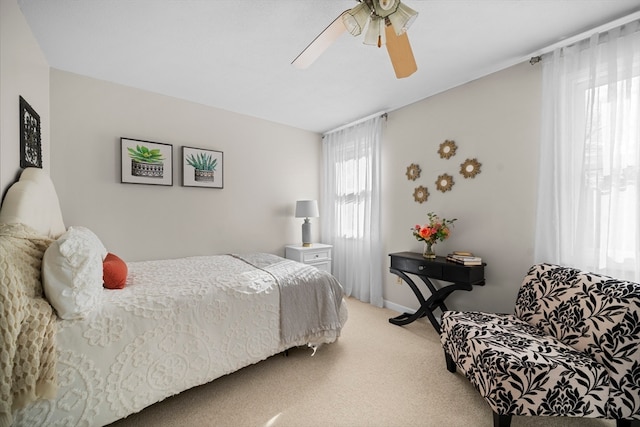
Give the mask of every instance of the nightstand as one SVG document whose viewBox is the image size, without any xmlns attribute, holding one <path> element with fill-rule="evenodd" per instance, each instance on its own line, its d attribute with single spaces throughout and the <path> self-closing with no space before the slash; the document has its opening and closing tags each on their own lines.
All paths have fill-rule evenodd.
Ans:
<svg viewBox="0 0 640 427">
<path fill-rule="evenodd" d="M 285 245 L 285 258 L 311 265 L 330 273 L 332 272 L 332 245 L 317 243 L 313 243 L 312 247 L 304 247 L 301 245 Z"/>
</svg>

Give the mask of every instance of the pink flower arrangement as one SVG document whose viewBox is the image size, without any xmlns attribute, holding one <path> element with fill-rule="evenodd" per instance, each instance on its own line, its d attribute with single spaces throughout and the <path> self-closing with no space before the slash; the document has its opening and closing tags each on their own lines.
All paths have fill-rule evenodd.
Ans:
<svg viewBox="0 0 640 427">
<path fill-rule="evenodd" d="M 450 233 L 450 228 L 456 220 L 455 218 L 450 220 L 444 219 L 446 218 L 441 219 L 433 212 L 428 213 L 429 223 L 424 225 L 416 225 L 412 230 L 414 237 L 419 241 L 424 241 L 433 244 L 439 241 L 442 241 L 448 238 Z"/>
</svg>

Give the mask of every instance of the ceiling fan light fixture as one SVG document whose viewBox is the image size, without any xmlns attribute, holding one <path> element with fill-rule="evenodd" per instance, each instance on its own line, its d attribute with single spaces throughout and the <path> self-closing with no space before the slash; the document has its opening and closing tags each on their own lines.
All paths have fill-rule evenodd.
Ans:
<svg viewBox="0 0 640 427">
<path fill-rule="evenodd" d="M 384 43 L 397 78 L 405 78 L 417 71 L 417 65 L 408 38 L 407 31 L 419 13 L 403 4 L 401 0 L 358 0 L 358 5 L 345 11 L 341 14 L 304 49 L 292 63 L 295 67 L 303 69 L 307 67 L 312 63 L 343 33 L 349 31 L 354 37 L 364 33 L 363 44 L 381 47 Z"/>
<path fill-rule="evenodd" d="M 400 0 L 379 0 L 379 2 L 378 2 L 381 9 L 386 11 L 390 10 L 396 6 L 396 3 Z"/>
<path fill-rule="evenodd" d="M 385 18 L 396 12 L 396 10 L 400 4 L 400 0 L 367 0 L 372 2 L 372 7 L 376 15 L 381 18 Z"/>
<path fill-rule="evenodd" d="M 396 11 L 390 15 L 388 17 L 397 35 L 400 35 L 406 32 L 413 23 L 417 17 L 418 12 L 407 6 L 403 3 L 400 3 L 398 6 Z"/>
<path fill-rule="evenodd" d="M 345 26 L 348 32 L 354 36 L 360 35 L 369 19 L 370 15 L 370 11 L 368 7 L 365 3 L 360 3 L 342 15 L 342 19 Z"/>
<path fill-rule="evenodd" d="M 377 46 L 380 47 L 386 43 L 384 19 L 376 17 L 371 17 L 363 42 L 364 44 Z"/>
</svg>

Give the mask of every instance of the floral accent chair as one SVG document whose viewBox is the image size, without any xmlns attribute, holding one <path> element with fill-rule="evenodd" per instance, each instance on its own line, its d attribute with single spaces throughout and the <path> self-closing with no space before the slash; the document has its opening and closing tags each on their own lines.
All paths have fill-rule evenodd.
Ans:
<svg viewBox="0 0 640 427">
<path fill-rule="evenodd" d="M 538 264 L 530 269 L 518 293 L 514 314 L 447 311 L 442 314 L 441 340 L 448 370 L 455 373 L 458 368 L 477 389 L 494 412 L 494 426 L 510 426 L 511 416 L 562 416 L 616 419 L 618 427 L 640 425 L 640 322 L 640 284 L 630 282 L 550 264 Z"/>
</svg>

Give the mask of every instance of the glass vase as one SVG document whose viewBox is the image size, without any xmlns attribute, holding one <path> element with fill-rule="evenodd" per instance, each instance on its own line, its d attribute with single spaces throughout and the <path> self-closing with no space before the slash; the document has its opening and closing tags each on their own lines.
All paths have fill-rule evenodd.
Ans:
<svg viewBox="0 0 640 427">
<path fill-rule="evenodd" d="M 435 243 L 429 242 L 425 242 L 424 248 L 423 251 L 423 257 L 425 258 L 432 259 L 436 258 L 436 256 L 434 248 Z"/>
</svg>

